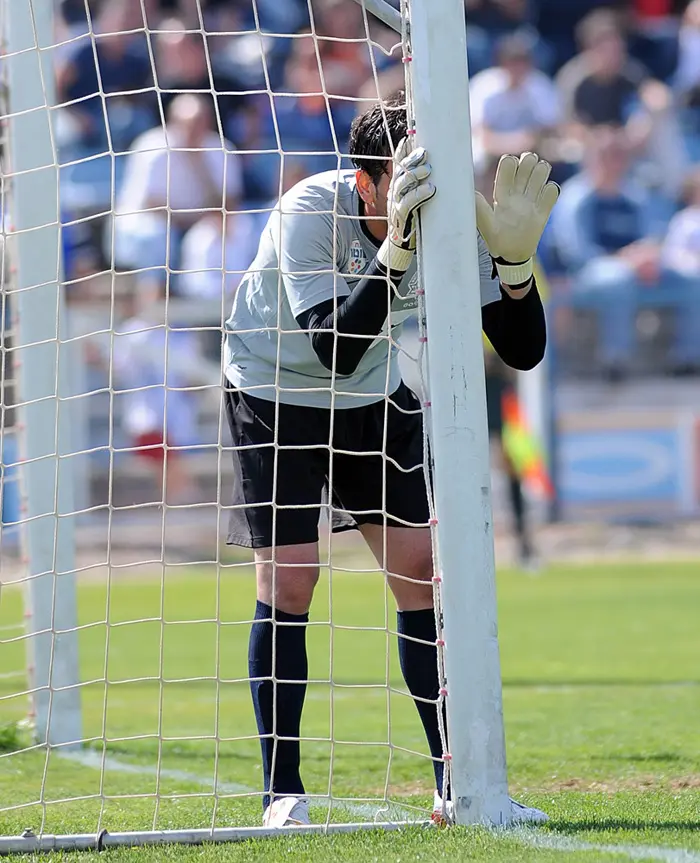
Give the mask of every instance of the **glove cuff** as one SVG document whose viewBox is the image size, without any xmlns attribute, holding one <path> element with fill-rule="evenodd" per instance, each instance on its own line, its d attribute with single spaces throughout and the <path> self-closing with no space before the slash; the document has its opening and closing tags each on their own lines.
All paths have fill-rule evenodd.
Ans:
<svg viewBox="0 0 700 863">
<path fill-rule="evenodd" d="M 411 249 L 404 249 L 392 242 L 388 237 L 383 242 L 378 251 L 376 257 L 379 262 L 388 270 L 405 272 L 409 267 L 413 259 L 415 252 Z"/>
<path fill-rule="evenodd" d="M 506 261 L 500 258 L 495 260 L 496 268 L 500 281 L 504 284 L 512 288 L 518 288 L 525 287 L 533 275 L 533 260 L 531 258 L 524 262 L 512 263 Z"/>
</svg>

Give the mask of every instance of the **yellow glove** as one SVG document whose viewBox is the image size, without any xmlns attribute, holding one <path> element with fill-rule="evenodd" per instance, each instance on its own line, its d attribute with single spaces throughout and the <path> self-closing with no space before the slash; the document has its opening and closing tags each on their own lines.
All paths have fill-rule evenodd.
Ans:
<svg viewBox="0 0 700 863">
<path fill-rule="evenodd" d="M 519 159 L 512 155 L 504 155 L 499 162 L 494 182 L 493 208 L 480 193 L 476 192 L 476 208 L 477 226 L 495 262 L 501 282 L 513 288 L 526 286 L 533 274 L 533 259 L 546 224 L 560 193 L 559 185 L 549 180 L 551 165 L 533 153 L 523 153 Z"/>
</svg>

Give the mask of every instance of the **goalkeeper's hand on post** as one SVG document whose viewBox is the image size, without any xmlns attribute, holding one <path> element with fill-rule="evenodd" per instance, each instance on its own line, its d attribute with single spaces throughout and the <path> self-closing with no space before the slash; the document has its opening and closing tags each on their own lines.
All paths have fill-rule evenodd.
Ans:
<svg viewBox="0 0 700 863">
<path fill-rule="evenodd" d="M 526 295 L 530 287 L 533 274 L 533 259 L 543 232 L 560 192 L 559 185 L 549 180 L 551 165 L 533 153 L 523 153 L 519 158 L 513 155 L 505 155 L 500 159 L 494 183 L 493 206 L 477 191 L 476 196 L 476 215 L 478 228 L 495 263 L 499 279 L 511 297 L 520 298 Z"/>
<path fill-rule="evenodd" d="M 426 150 L 420 146 L 409 153 L 410 144 L 408 138 L 404 138 L 397 147 L 394 159 L 395 165 L 387 197 L 388 234 L 377 253 L 377 260 L 388 270 L 403 272 L 408 269 L 416 249 L 416 228 L 414 216 L 419 208 L 435 194 L 436 188 L 429 180 L 431 169 Z"/>
</svg>

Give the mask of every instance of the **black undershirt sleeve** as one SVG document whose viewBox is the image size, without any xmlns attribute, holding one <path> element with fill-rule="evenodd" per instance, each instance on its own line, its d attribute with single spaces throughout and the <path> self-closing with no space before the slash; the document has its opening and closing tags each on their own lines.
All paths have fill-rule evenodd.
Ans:
<svg viewBox="0 0 700 863">
<path fill-rule="evenodd" d="M 371 344 L 383 328 L 389 309 L 389 298 L 386 269 L 374 259 L 363 277 L 348 297 L 325 301 L 298 315 L 296 319 L 301 329 L 308 331 L 313 348 L 324 367 L 344 376 L 353 374 Z M 522 300 L 514 300 L 501 290 L 501 299 L 482 307 L 482 327 L 497 353 L 505 363 L 515 369 L 526 370 L 533 368 L 542 360 L 546 345 L 546 327 L 544 311 L 536 283 Z M 404 273 L 391 271 L 391 281 L 395 286 L 399 285 Z"/>
<path fill-rule="evenodd" d="M 393 295 L 387 283 L 387 270 L 374 258 L 363 276 L 348 297 L 325 301 L 298 315 L 296 319 L 301 329 L 308 330 L 313 348 L 324 367 L 330 370 L 334 367 L 338 375 L 351 375 L 374 340 L 381 331 L 388 316 L 390 299 Z M 393 286 L 398 286 L 403 276 L 403 272 L 391 271 L 390 276 Z"/>
<path fill-rule="evenodd" d="M 482 327 L 499 357 L 509 366 L 518 370 L 529 370 L 537 366 L 544 356 L 547 338 L 545 313 L 535 280 L 529 292 L 521 299 L 513 299 L 501 288 L 501 299 L 482 307 Z"/>
</svg>

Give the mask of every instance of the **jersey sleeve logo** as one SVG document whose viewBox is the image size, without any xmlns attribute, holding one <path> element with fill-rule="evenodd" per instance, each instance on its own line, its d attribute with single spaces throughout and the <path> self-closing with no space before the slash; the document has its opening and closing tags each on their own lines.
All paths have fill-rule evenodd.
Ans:
<svg viewBox="0 0 700 863">
<path fill-rule="evenodd" d="M 367 265 L 367 259 L 364 253 L 361 243 L 358 239 L 353 239 L 350 244 L 348 268 L 350 275 L 358 275 L 364 271 Z"/>
</svg>

